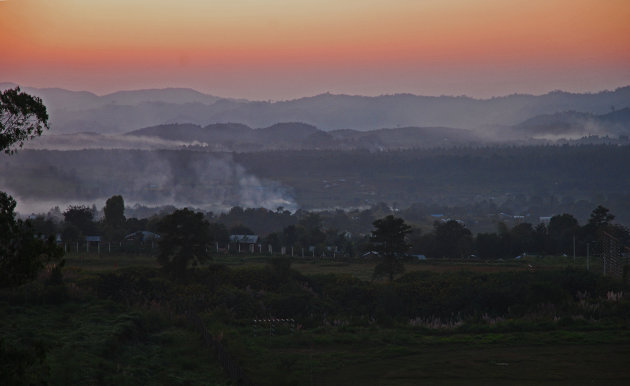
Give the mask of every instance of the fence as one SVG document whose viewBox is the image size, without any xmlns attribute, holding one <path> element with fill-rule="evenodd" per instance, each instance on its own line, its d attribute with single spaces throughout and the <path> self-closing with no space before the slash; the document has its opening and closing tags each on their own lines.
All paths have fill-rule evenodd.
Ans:
<svg viewBox="0 0 630 386">
<path fill-rule="evenodd" d="M 73 242 L 62 242 L 58 243 L 59 247 L 63 248 L 65 254 L 74 254 L 105 255 L 128 254 L 152 254 L 157 251 L 157 242 L 148 242 L 126 241 L 119 242 L 75 241 Z"/>
<path fill-rule="evenodd" d="M 627 257 L 624 257 L 623 252 L 624 247 L 621 241 L 608 233 L 604 232 L 601 241 L 601 253 L 603 268 L 603 273 L 605 276 L 609 276 L 621 279 L 624 273 L 624 266 L 628 266 L 629 262 Z"/>
</svg>

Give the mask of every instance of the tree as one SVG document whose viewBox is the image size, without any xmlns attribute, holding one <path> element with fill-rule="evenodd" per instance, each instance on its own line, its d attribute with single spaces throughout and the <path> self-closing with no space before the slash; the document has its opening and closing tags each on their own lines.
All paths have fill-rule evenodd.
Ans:
<svg viewBox="0 0 630 386">
<path fill-rule="evenodd" d="M 412 231 L 412 227 L 405 223 L 403 219 L 394 217 L 393 215 L 389 215 L 373 222 L 374 229 L 372 232 L 370 239 L 373 244 L 373 248 L 381 255 L 381 262 L 375 267 L 373 275 L 375 278 L 384 276 L 388 276 L 391 282 L 395 274 L 404 273 L 404 266 L 401 260 L 406 254 L 407 250 L 409 249 L 409 245 L 406 240 L 406 235 Z"/>
<path fill-rule="evenodd" d="M 572 249 L 573 239 L 579 229 L 579 225 L 577 219 L 570 214 L 564 213 L 564 214 L 553 216 L 550 220 L 548 228 L 548 233 L 550 242 L 552 245 L 552 250 L 549 252 L 556 253 L 564 253 L 568 254 Z"/>
<path fill-rule="evenodd" d="M 535 249 L 538 253 L 543 255 L 547 253 L 549 242 L 547 227 L 544 223 L 540 223 L 535 227 L 534 231 L 534 241 Z"/>
<path fill-rule="evenodd" d="M 109 198 L 106 202 L 104 209 L 104 221 L 107 227 L 118 228 L 125 226 L 126 219 L 124 213 L 125 208 L 124 203 L 123 197 L 119 195 L 116 195 Z"/>
<path fill-rule="evenodd" d="M 456 258 L 463 258 L 471 254 L 472 248 L 472 233 L 462 224 L 454 219 L 443 223 L 439 222 L 434 223 L 434 228 L 436 243 L 436 252 L 439 257 Z"/>
<path fill-rule="evenodd" d="M 255 233 L 250 228 L 246 226 L 241 224 L 237 224 L 237 225 L 232 226 L 229 230 L 230 235 L 254 235 Z"/>
<path fill-rule="evenodd" d="M 609 209 L 599 205 L 591 213 L 588 223 L 582 228 L 583 238 L 586 242 L 601 241 L 605 234 L 612 236 L 618 239 L 622 244 L 626 244 L 630 243 L 630 231 L 625 227 L 619 224 L 614 224 L 611 222 L 615 219 L 615 215 L 611 214 Z"/>
<path fill-rule="evenodd" d="M 614 215 L 610 213 L 609 209 L 599 205 L 592 212 L 589 219 L 587 224 L 582 228 L 583 238 L 588 242 L 592 242 L 599 239 L 606 230 L 606 229 L 610 227 L 610 224 L 615 217 Z"/>
<path fill-rule="evenodd" d="M 230 234 L 224 223 L 210 223 L 209 228 L 210 238 L 216 242 L 220 243 L 222 245 L 229 243 L 229 238 Z"/>
<path fill-rule="evenodd" d="M 323 230 L 322 225 L 322 220 L 320 215 L 316 213 L 308 212 L 304 215 L 302 211 L 300 215 L 300 219 L 297 227 L 299 231 L 299 243 L 303 246 L 318 246 L 322 247 L 326 239 L 326 235 Z"/>
<path fill-rule="evenodd" d="M 6 193 L 0 191 L 0 288 L 18 286 L 34 279 L 39 271 L 43 268 L 46 263 L 60 260 L 63 255 L 63 250 L 55 245 L 54 236 L 51 236 L 45 241 L 40 238 L 35 237 L 29 223 L 20 220 L 16 220 L 14 210 L 16 206 L 16 201 Z"/>
<path fill-rule="evenodd" d="M 103 222 L 105 234 L 108 240 L 113 240 L 120 239 L 124 236 L 125 232 L 126 219 L 124 213 L 125 210 L 123 197 L 119 195 L 115 195 L 108 199 L 104 208 L 104 218 Z"/>
<path fill-rule="evenodd" d="M 48 116 L 46 108 L 41 99 L 30 95 L 21 91 L 19 87 L 8 89 L 0 93 L 0 149 L 8 154 L 14 153 L 17 149 L 22 147 L 25 141 L 33 138 L 42 134 L 44 128 L 48 130 Z"/>
<path fill-rule="evenodd" d="M 500 237 L 497 233 L 478 233 L 476 237 L 475 249 L 478 256 L 485 259 L 496 259 L 504 257 L 504 252 L 502 246 L 502 241 Z"/>
<path fill-rule="evenodd" d="M 94 215 L 92 209 L 86 206 L 69 206 L 67 210 L 63 214 L 66 225 L 66 229 L 63 230 L 65 234 L 69 233 L 74 234 L 78 232 L 77 238 L 81 236 L 89 235 L 96 232 L 96 228 L 93 219 Z M 72 233 L 67 229 L 72 228 Z"/>
<path fill-rule="evenodd" d="M 20 285 L 35 278 L 46 262 L 60 260 L 64 251 L 57 247 L 52 235 L 45 241 L 35 237 L 29 223 L 16 220 L 14 210 L 17 204 L 13 198 L 4 192 L 0 192 L 0 287 L 10 287 Z M 22 147 L 25 140 L 41 135 L 44 128 L 48 129 L 48 115 L 45 107 L 40 99 L 21 92 L 19 88 L 5 90 L 0 93 L 0 150 L 12 155 L 16 150 L 14 146 Z"/>
<path fill-rule="evenodd" d="M 209 223 L 204 218 L 203 213 L 190 211 L 186 208 L 181 210 L 177 210 L 171 214 L 164 217 L 157 225 L 158 232 L 160 232 L 158 261 L 169 274 L 174 278 L 178 280 L 185 279 L 189 265 L 196 266 L 209 260 L 211 257 L 209 252 L 212 247 L 212 241 L 209 230 Z"/>
<path fill-rule="evenodd" d="M 588 224 L 592 226 L 597 229 L 605 228 L 615 217 L 608 208 L 603 207 L 602 205 L 598 205 L 592 212 L 589 219 Z"/>
<path fill-rule="evenodd" d="M 511 247 L 511 251 L 513 255 L 519 254 L 527 252 L 538 252 L 540 251 L 535 251 L 536 247 L 535 238 L 535 231 L 533 227 L 530 223 L 521 223 L 514 226 L 510 231 Z"/>
</svg>

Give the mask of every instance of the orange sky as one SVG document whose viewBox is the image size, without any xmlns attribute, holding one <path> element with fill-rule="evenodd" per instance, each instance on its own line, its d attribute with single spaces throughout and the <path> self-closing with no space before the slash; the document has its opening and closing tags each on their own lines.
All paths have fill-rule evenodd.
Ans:
<svg viewBox="0 0 630 386">
<path fill-rule="evenodd" d="M 326 91 L 372 95 L 399 92 L 422 94 L 466 94 L 474 96 L 501 95 L 514 92 L 540 93 L 555 89 L 574 91 L 592 91 L 630 84 L 630 0 L 248 0 L 0 0 L 0 80 L 40 87 L 61 87 L 90 90 L 99 93 L 142 87 L 191 87 L 217 95 L 263 99 L 282 99 L 315 94 Z"/>
</svg>

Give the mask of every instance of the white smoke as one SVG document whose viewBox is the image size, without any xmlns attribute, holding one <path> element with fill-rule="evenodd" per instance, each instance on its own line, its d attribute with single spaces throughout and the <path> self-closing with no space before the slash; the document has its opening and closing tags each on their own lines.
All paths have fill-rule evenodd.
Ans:
<svg viewBox="0 0 630 386">
<path fill-rule="evenodd" d="M 18 202 L 18 211 L 23 214 L 44 213 L 54 206 L 64 209 L 70 205 L 93 205 L 102 208 L 106 200 L 113 195 L 122 195 L 127 205 L 138 205 L 152 207 L 168 206 L 187 207 L 216 212 L 228 210 L 234 206 L 249 208 L 261 207 L 272 210 L 281 206 L 294 212 L 298 207 L 290 189 L 277 182 L 259 178 L 234 161 L 231 154 L 190 151 L 172 151 L 120 150 L 108 151 L 87 151 L 62 152 L 64 156 L 57 158 L 50 154 L 37 151 L 24 151 L 12 158 L 12 165 L 6 165 L 8 173 L 3 173 L 2 164 L 0 170 L 0 189 L 13 195 Z M 54 175 L 49 173 L 44 183 L 36 174 L 20 173 L 19 169 L 23 162 L 27 165 L 40 164 L 44 174 L 50 168 L 60 172 Z M 55 185 L 69 188 L 51 191 L 45 195 L 48 189 L 32 189 L 36 184 L 51 183 L 51 178 Z M 21 182 L 16 186 L 12 177 L 21 174 Z"/>
</svg>

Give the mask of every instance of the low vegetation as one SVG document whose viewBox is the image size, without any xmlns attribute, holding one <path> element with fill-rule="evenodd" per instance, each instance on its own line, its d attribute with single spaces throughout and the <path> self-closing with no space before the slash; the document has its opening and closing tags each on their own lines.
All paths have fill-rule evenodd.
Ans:
<svg viewBox="0 0 630 386">
<path fill-rule="evenodd" d="M 369 280 L 375 263 L 362 261 L 331 262 L 322 260 L 255 257 L 227 257 L 190 271 L 185 282 L 173 280 L 157 266 L 133 267 L 133 262 L 149 261 L 141 257 L 123 256 L 112 258 L 94 256 L 83 259 L 67 259 L 62 284 L 51 284 L 46 271 L 34 282 L 0 292 L 2 342 L 0 349 L 4 359 L 3 379 L 18 384 L 45 380 L 51 384 L 137 384 L 228 384 L 236 382 L 223 367 L 216 350 L 219 345 L 247 381 L 263 385 L 296 384 L 405 384 L 423 382 L 449 384 L 484 384 L 494 379 L 510 384 L 541 382 L 560 384 L 586 384 L 588 380 L 622 385 L 629 380 L 624 363 L 630 351 L 630 303 L 625 296 L 628 285 L 583 269 L 568 267 L 562 258 L 539 259 L 540 270 L 530 272 L 525 262 L 428 261 L 408 264 L 407 273 L 393 280 Z M 208 345 L 189 315 L 199 316 L 210 335 Z M 96 269 L 89 262 L 99 260 Z"/>
</svg>

